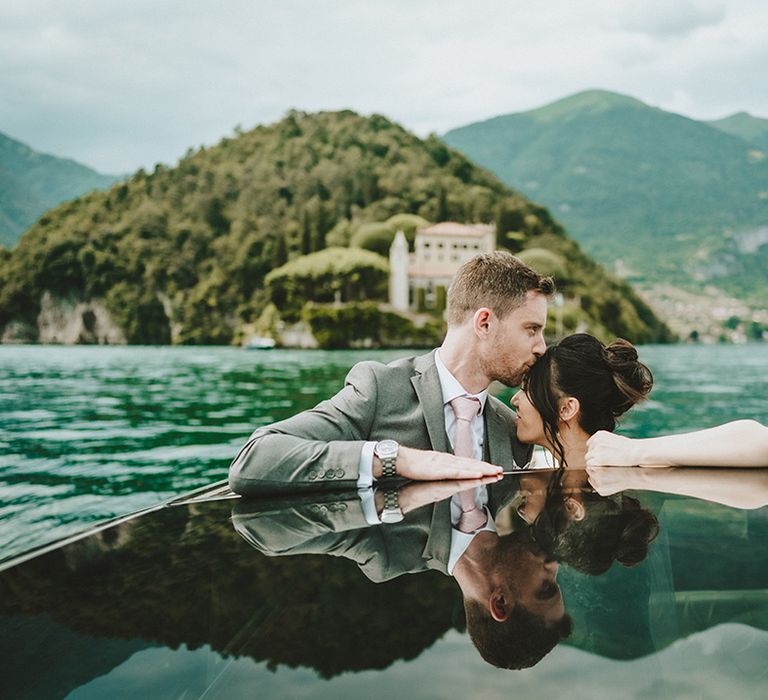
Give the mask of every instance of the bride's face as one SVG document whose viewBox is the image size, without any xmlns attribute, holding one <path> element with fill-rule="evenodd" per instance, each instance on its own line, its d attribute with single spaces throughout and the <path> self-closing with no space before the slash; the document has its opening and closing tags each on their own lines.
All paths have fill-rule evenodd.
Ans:
<svg viewBox="0 0 768 700">
<path fill-rule="evenodd" d="M 517 413 L 516 420 L 517 439 L 524 443 L 546 446 L 547 442 L 544 431 L 544 427 L 541 415 L 533 405 L 525 392 L 521 390 L 512 397 L 511 404 Z"/>
</svg>

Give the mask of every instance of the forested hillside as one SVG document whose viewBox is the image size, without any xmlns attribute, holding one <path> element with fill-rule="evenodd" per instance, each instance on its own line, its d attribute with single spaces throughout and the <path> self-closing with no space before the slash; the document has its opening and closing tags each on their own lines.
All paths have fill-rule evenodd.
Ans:
<svg viewBox="0 0 768 700">
<path fill-rule="evenodd" d="M 94 189 L 107 188 L 118 178 L 100 174 L 74 161 L 39 153 L 25 145 L 0 133 L 0 244 L 9 248 L 14 245 L 23 231 L 32 224 L 47 210 L 65 201 Z"/>
<path fill-rule="evenodd" d="M 277 123 L 226 137 L 216 146 L 189 153 L 173 168 L 158 166 L 151 174 L 141 171 L 105 192 L 93 192 L 46 213 L 22 238 L 17 247 L 0 259 L 0 330 L 11 321 L 35 325 L 44 293 L 66 299 L 101 299 L 129 343 L 230 343 L 243 325 L 257 319 L 270 298 L 263 284 L 267 273 L 291 259 L 333 246 L 347 246 L 364 223 L 383 221 L 397 214 L 416 214 L 430 221 L 497 222 L 500 245 L 517 252 L 527 249 L 550 251 L 563 290 L 581 305 L 583 319 L 598 332 L 621 335 L 637 341 L 665 340 L 669 331 L 626 285 L 611 277 L 584 255 L 544 208 L 527 200 L 433 136 L 423 141 L 382 116 L 365 117 L 348 111 L 332 113 L 290 113 Z"/>
<path fill-rule="evenodd" d="M 738 137 L 760 148 L 768 151 L 768 119 L 755 117 L 745 112 L 739 112 L 722 119 L 706 122 L 710 125 L 724 132 Z"/>
</svg>

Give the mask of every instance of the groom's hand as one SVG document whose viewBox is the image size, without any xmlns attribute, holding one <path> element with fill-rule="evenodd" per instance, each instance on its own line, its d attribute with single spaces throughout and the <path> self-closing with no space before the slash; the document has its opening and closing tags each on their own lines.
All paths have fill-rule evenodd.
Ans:
<svg viewBox="0 0 768 700">
<path fill-rule="evenodd" d="M 434 503 L 445 500 L 462 491 L 474 489 L 480 486 L 495 483 L 501 477 L 489 476 L 479 479 L 446 480 L 429 482 L 412 482 L 398 488 L 398 500 L 400 508 L 404 514 Z M 375 503 L 379 516 L 384 508 L 384 496 L 382 490 L 378 490 L 375 495 Z"/>
<path fill-rule="evenodd" d="M 419 450 L 412 448 L 400 446 L 398 453 L 396 464 L 397 475 L 403 478 L 420 481 L 477 479 L 485 477 L 502 475 L 503 469 L 498 466 L 470 458 L 460 457 L 451 454 L 432 451 Z M 379 477 L 381 473 L 381 467 L 377 458 L 374 463 L 374 476 Z"/>
</svg>

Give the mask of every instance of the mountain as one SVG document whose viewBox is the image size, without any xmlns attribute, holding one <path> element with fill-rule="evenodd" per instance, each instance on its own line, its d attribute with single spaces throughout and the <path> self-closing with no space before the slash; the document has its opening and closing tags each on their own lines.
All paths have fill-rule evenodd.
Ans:
<svg viewBox="0 0 768 700">
<path fill-rule="evenodd" d="M 39 153 L 22 143 L 0 133 L 0 244 L 10 248 L 15 244 L 22 232 L 32 224 L 47 210 L 65 201 L 81 195 L 91 190 L 106 188 L 113 184 L 118 178 L 114 176 L 100 174 L 74 161 Z"/>
<path fill-rule="evenodd" d="M 762 302 L 768 289 L 768 159 L 763 151 L 739 137 L 707 124 L 651 107 L 634 98 L 603 91 L 587 91 L 528 112 L 505 115 L 452 130 L 444 136 L 444 141 L 499 176 L 504 182 L 549 207 L 587 251 L 612 269 L 618 259 L 637 281 L 687 286 L 698 289 L 713 284 L 740 297 Z"/>
<path fill-rule="evenodd" d="M 709 125 L 722 131 L 738 137 L 757 146 L 757 147 L 768 151 L 768 119 L 755 117 L 745 112 L 739 112 L 727 117 L 719 120 L 707 121 Z"/>
<path fill-rule="evenodd" d="M 118 328 L 111 338 L 136 343 L 231 343 L 243 326 L 257 320 L 271 298 L 263 283 L 268 272 L 290 259 L 330 247 L 348 246 L 362 224 L 384 221 L 397 214 L 415 214 L 431 221 L 497 222 L 498 244 L 537 260 L 553 273 L 571 304 L 564 309 L 563 329 L 584 325 L 603 335 L 620 335 L 639 342 L 670 339 L 669 331 L 627 284 L 612 277 L 585 255 L 544 208 L 531 202 L 433 136 L 423 140 L 382 116 L 365 117 L 347 111 L 315 113 L 292 112 L 279 122 L 224 138 L 218 145 L 187 154 L 174 169 L 158 165 L 152 173 L 138 171 L 125 182 L 63 204 L 45 214 L 23 235 L 13 252 L 0 253 L 0 334 L 22 324 L 29 339 L 39 338 L 40 317 L 52 313 L 51 299 L 67 300 L 70 308 L 97 299 L 100 305 L 83 312 L 83 324 L 93 326 L 107 313 Z"/>
</svg>

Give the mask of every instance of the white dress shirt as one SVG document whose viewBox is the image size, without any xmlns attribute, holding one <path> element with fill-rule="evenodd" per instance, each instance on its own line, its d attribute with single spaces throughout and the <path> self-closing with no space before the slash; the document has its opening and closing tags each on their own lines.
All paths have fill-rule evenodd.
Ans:
<svg viewBox="0 0 768 700">
<path fill-rule="evenodd" d="M 451 500 L 451 541 L 447 571 L 451 576 L 458 561 L 469 546 L 474 538 L 479 532 L 486 531 L 496 532 L 495 523 L 487 506 L 488 497 L 486 486 L 480 486 L 475 489 L 475 497 L 477 505 L 485 512 L 487 520 L 485 525 L 477 530 L 466 534 L 457 528 L 462 512 L 458 494 L 453 496 Z"/>
<path fill-rule="evenodd" d="M 483 412 L 486 404 L 488 393 L 487 389 L 474 394 L 467 391 L 441 360 L 439 348 L 435 353 L 435 361 L 442 393 L 446 434 L 453 449 L 456 426 L 456 417 L 450 402 L 455 398 L 464 396 L 477 399 L 480 403 L 480 409 L 471 424 L 472 431 L 473 453 L 476 459 L 482 459 L 484 444 L 484 427 Z M 481 486 L 476 489 L 476 503 L 486 511 L 487 522 L 484 527 L 472 533 L 463 533 L 456 528 L 461 512 L 458 494 L 451 498 L 451 544 L 449 556 L 448 573 L 452 573 L 457 561 L 467 548 L 477 533 L 486 530 L 496 531 L 494 522 L 486 506 L 488 500 L 486 486 Z M 375 505 L 372 486 L 373 453 L 376 441 L 365 443 L 360 457 L 358 487 L 364 514 L 369 524 L 380 524 Z"/>
<path fill-rule="evenodd" d="M 456 397 L 465 396 L 477 399 L 481 405 L 478 415 L 472 420 L 473 449 L 475 458 L 482 459 L 483 451 L 484 429 L 483 413 L 488 395 L 488 388 L 476 394 L 467 392 L 453 374 L 447 369 L 442 360 L 439 349 L 435 351 L 435 361 L 442 393 L 444 412 L 445 430 L 452 448 L 455 434 L 456 418 L 450 403 Z M 364 444 L 361 454 L 359 465 L 359 477 L 357 483 L 358 489 L 369 488 L 373 483 L 373 477 L 372 473 L 374 452 L 376 441 L 369 441 Z"/>
</svg>

